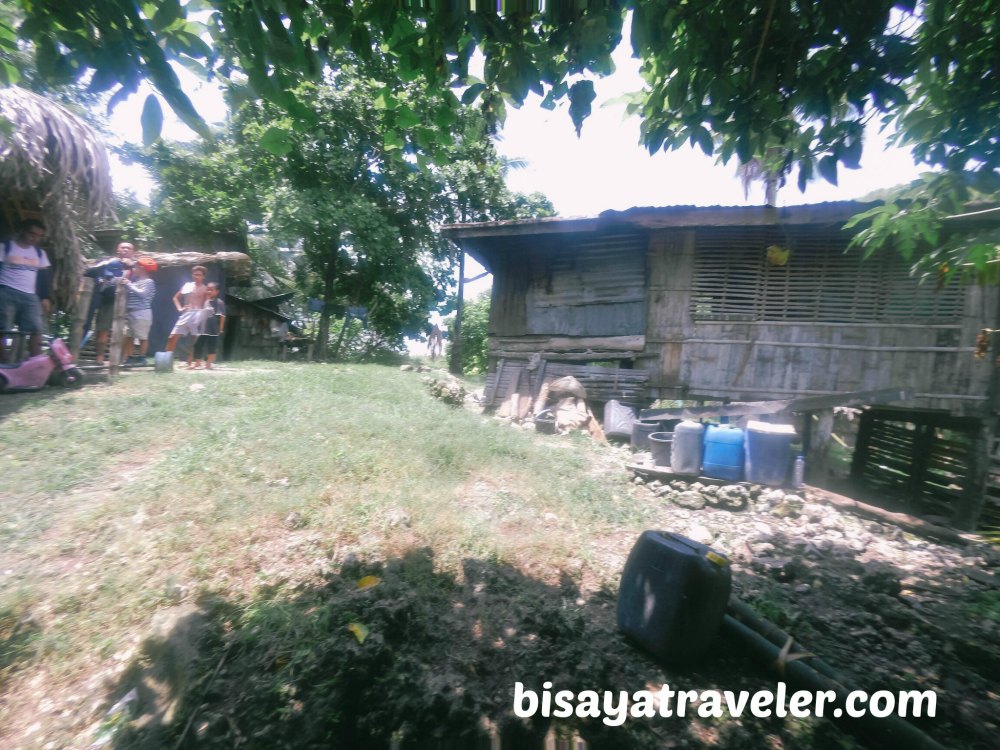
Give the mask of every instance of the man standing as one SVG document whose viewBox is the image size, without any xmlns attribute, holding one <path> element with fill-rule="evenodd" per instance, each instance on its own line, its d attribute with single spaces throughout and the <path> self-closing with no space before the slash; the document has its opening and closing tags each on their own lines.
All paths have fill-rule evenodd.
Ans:
<svg viewBox="0 0 1000 750">
<path fill-rule="evenodd" d="M 152 322 L 152 301 L 155 294 L 155 284 L 149 274 L 157 270 L 157 263 L 153 258 L 141 257 L 136 260 L 129 274 L 123 277 L 122 284 L 128 289 L 127 312 L 127 326 L 126 335 L 123 342 L 122 361 L 128 363 L 131 359 L 135 339 L 139 339 L 138 363 L 144 364 L 148 345 L 148 337 Z"/>
<path fill-rule="evenodd" d="M 48 315 L 50 308 L 45 272 L 51 265 L 45 251 L 38 247 L 45 234 L 44 225 L 38 220 L 29 219 L 20 224 L 15 239 L 3 243 L 0 276 L 0 330 L 7 332 L 15 323 L 22 334 L 30 334 L 30 354 L 35 356 L 41 353 L 41 339 L 44 326 L 42 317 Z M 2 341 L 0 341 L 0 354 L 2 354 Z"/>
<path fill-rule="evenodd" d="M 96 321 L 93 329 L 97 332 L 95 364 L 103 366 L 114 315 L 114 303 L 119 278 L 135 264 L 134 258 L 135 248 L 131 242 L 120 242 L 117 247 L 115 256 L 106 259 L 89 268 L 84 274 L 95 279 L 94 297 L 91 306 L 92 313 L 96 307 Z"/>
<path fill-rule="evenodd" d="M 173 298 L 173 302 L 180 315 L 168 339 L 166 351 L 173 352 L 181 336 L 199 336 L 202 331 L 203 309 L 208 295 L 206 286 L 204 282 L 207 270 L 204 266 L 197 265 L 192 268 L 192 281 L 185 283 Z"/>
</svg>

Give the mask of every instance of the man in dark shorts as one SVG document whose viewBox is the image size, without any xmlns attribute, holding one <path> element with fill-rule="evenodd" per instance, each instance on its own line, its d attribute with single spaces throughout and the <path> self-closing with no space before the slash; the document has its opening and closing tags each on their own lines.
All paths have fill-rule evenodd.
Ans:
<svg viewBox="0 0 1000 750">
<path fill-rule="evenodd" d="M 224 302 L 219 296 L 219 284 L 211 281 L 207 286 L 208 297 L 204 309 L 203 331 L 197 340 L 193 351 L 194 363 L 188 365 L 190 369 L 200 369 L 203 358 L 207 369 L 212 369 L 217 354 L 219 339 L 224 332 L 226 311 Z"/>
<path fill-rule="evenodd" d="M 45 273 L 51 266 L 45 251 L 38 247 L 45 234 L 44 225 L 36 220 L 26 220 L 19 225 L 16 238 L 0 244 L 0 331 L 7 332 L 15 323 L 22 334 L 30 334 L 30 352 L 33 357 L 41 353 L 41 338 L 44 327 L 43 315 L 47 315 L 49 311 L 48 291 L 42 293 L 39 283 L 40 277 L 44 284 Z M 0 337 L 0 355 L 2 355 L 2 337 Z"/>
<path fill-rule="evenodd" d="M 135 247 L 132 243 L 123 241 L 117 245 L 115 256 L 106 259 L 92 266 L 86 271 L 85 275 L 95 278 L 96 320 L 93 328 L 97 333 L 95 361 L 97 365 L 103 365 L 113 321 L 116 286 L 125 273 L 134 266 Z"/>
</svg>

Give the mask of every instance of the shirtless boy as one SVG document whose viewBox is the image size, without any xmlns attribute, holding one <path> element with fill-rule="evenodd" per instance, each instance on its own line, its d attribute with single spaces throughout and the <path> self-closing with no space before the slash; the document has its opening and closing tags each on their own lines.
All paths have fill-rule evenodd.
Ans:
<svg viewBox="0 0 1000 750">
<path fill-rule="evenodd" d="M 204 282 L 207 269 L 203 266 L 194 266 L 192 270 L 192 281 L 184 284 L 178 292 L 173 296 L 173 302 L 176 308 L 181 314 L 171 332 L 166 347 L 166 351 L 173 352 L 180 337 L 186 335 L 197 336 L 201 334 L 203 315 L 203 310 L 208 294 L 207 287 Z"/>
</svg>

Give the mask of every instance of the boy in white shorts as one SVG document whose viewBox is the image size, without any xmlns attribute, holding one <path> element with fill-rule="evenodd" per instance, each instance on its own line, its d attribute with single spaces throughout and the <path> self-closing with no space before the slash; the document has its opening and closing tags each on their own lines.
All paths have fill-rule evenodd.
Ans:
<svg viewBox="0 0 1000 750">
<path fill-rule="evenodd" d="M 202 330 L 203 310 L 206 299 L 208 295 L 205 283 L 206 270 L 205 266 L 194 266 L 192 270 L 192 281 L 183 285 L 173 298 L 173 302 L 180 315 L 169 337 L 166 347 L 166 351 L 173 352 L 180 337 L 185 335 L 199 336 Z"/>
</svg>

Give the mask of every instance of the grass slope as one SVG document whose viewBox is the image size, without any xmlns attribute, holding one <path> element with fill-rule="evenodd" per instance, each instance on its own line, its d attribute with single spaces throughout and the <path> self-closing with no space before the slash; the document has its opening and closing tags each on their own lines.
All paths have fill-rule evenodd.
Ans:
<svg viewBox="0 0 1000 750">
<path fill-rule="evenodd" d="M 565 597 L 577 601 L 584 579 L 590 591 L 614 587 L 617 574 L 601 564 L 603 540 L 633 539 L 649 517 L 647 508 L 630 496 L 620 474 L 587 438 L 556 439 L 519 431 L 430 399 L 415 374 L 374 366 L 281 366 L 249 362 L 224 373 L 133 374 L 112 387 L 90 387 L 78 392 L 49 391 L 10 402 L 0 438 L 0 518 L 1 625 L 5 637 L 0 666 L 8 699 L 0 709 L 0 725 L 14 733 L 33 696 L 97 690 L 102 708 L 115 699 L 123 669 L 150 658 L 140 639 L 158 614 L 190 601 L 212 602 L 213 626 L 256 634 L 272 667 L 275 642 L 302 637 L 307 656 L 317 646 L 310 629 L 336 620 L 336 642 L 349 649 L 361 646 L 346 627 L 354 616 L 366 619 L 376 644 L 385 613 L 354 602 L 307 621 L 300 614 L 328 600 L 329 575 L 388 567 L 409 572 L 383 586 L 416 590 L 414 618 L 427 620 L 426 603 L 445 593 L 446 610 L 481 592 L 486 580 L 515 578 L 538 588 L 534 600 L 553 598 L 558 621 Z M 504 627 L 482 624 L 483 610 L 468 623 L 447 625 L 504 638 Z M 546 610 L 521 604 L 515 631 Z M 284 669 L 301 669 L 301 662 L 288 657 L 269 686 L 285 685 Z M 54 732 L 82 730 L 69 719 L 41 725 Z M 506 594 L 486 609 L 510 611 L 515 594 Z M 431 638 L 432 649 L 448 651 L 447 644 Z M 565 634 L 579 641 L 575 624 Z M 350 575 L 336 586 L 354 586 Z M 502 689 L 509 701 L 510 679 Z"/>
</svg>

